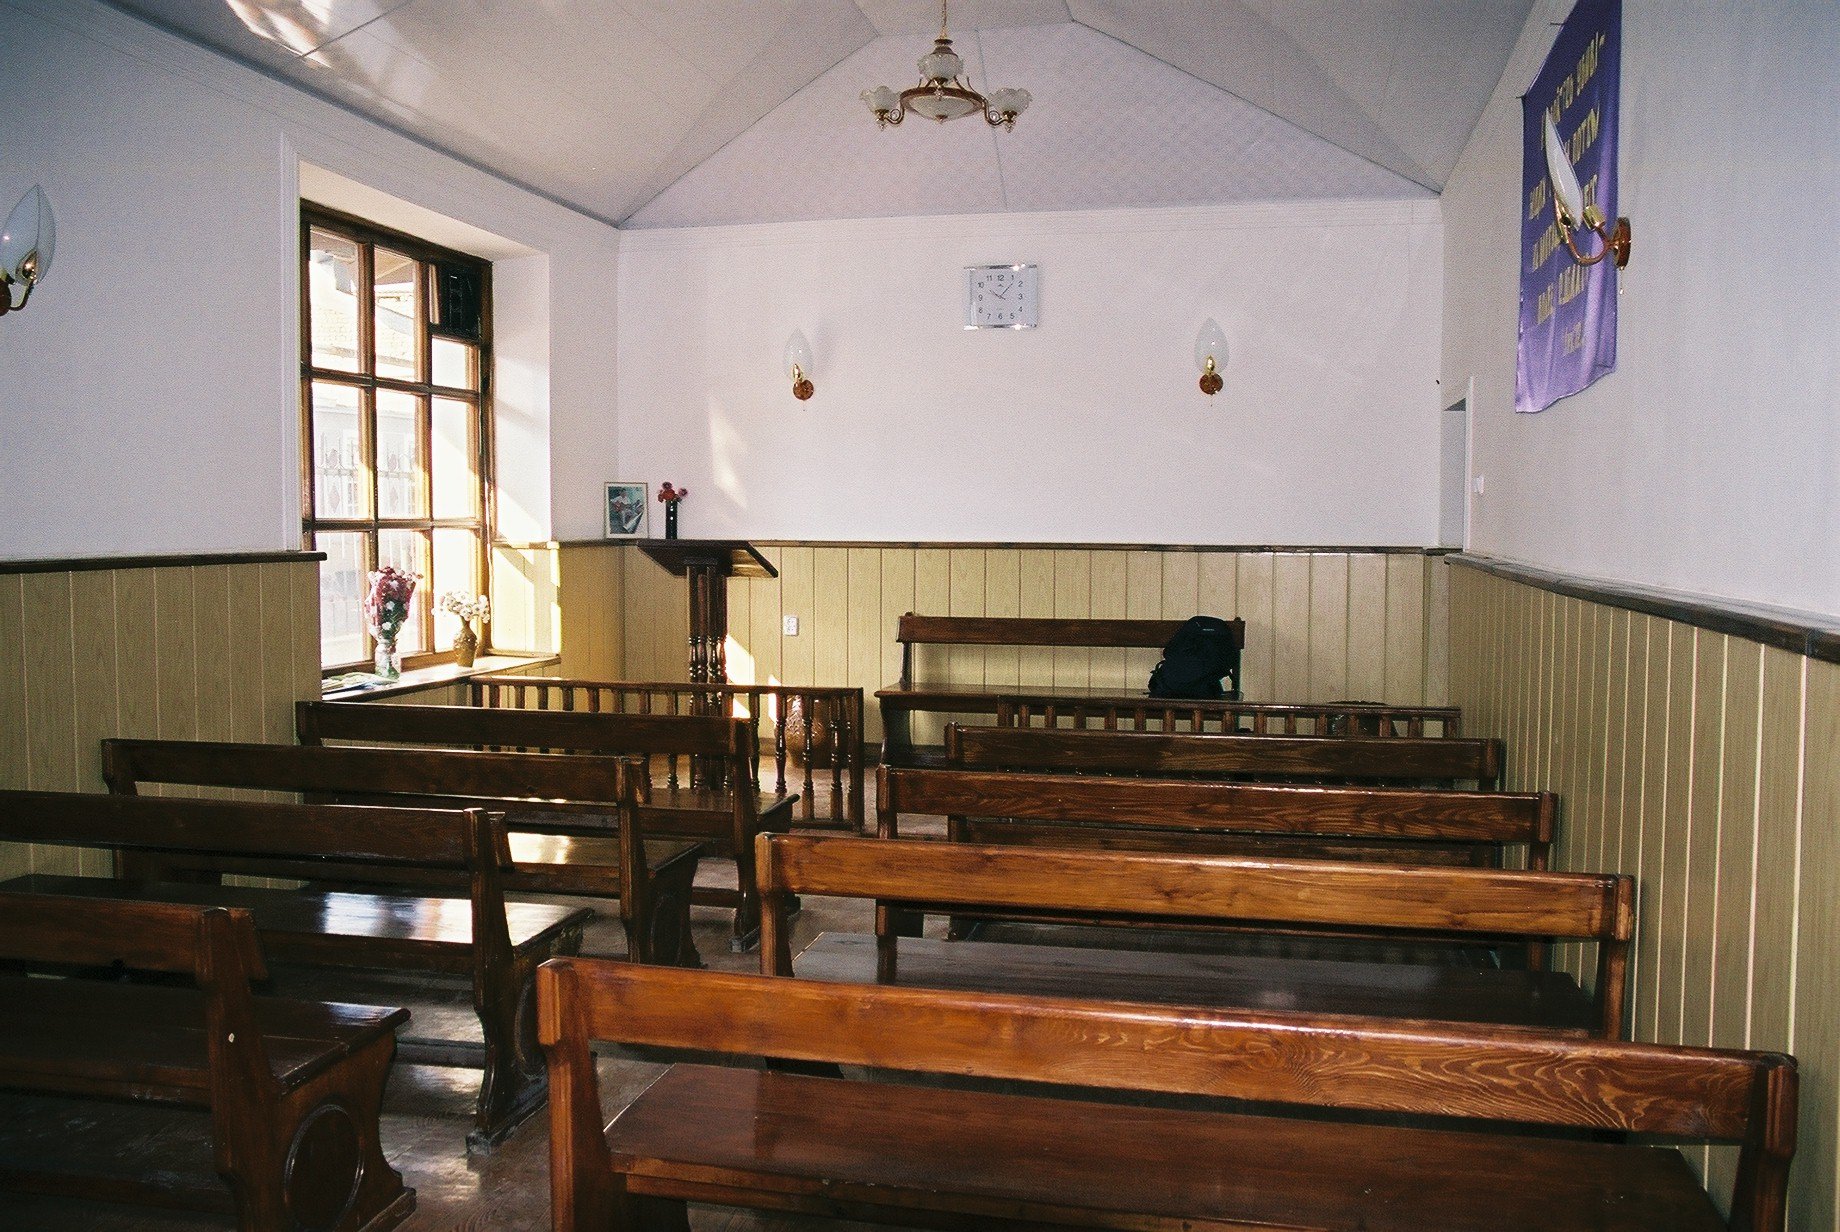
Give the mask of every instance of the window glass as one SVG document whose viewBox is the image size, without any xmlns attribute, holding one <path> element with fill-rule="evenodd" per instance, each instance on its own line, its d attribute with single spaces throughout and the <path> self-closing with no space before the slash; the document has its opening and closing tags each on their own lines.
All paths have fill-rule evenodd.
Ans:
<svg viewBox="0 0 1840 1232">
<path fill-rule="evenodd" d="M 374 280 L 376 372 L 377 376 L 414 380 L 419 377 L 419 340 L 421 316 L 419 290 L 419 263 L 401 254 L 379 247 L 374 250 Z"/>
<path fill-rule="evenodd" d="M 424 459 L 422 455 L 421 398 L 398 391 L 380 388 L 376 396 L 377 418 L 377 456 L 379 517 L 386 520 L 427 517 Z"/>
<path fill-rule="evenodd" d="M 433 373 L 432 384 L 445 387 L 472 390 L 478 387 L 475 362 L 477 349 L 470 344 L 434 335 L 431 340 Z"/>
<path fill-rule="evenodd" d="M 315 536 L 314 548 L 327 556 L 320 566 L 320 630 L 323 664 L 348 664 L 362 660 L 369 655 L 369 643 L 362 616 L 362 603 L 368 583 L 366 553 L 368 538 L 367 534 L 320 531 Z"/>
<path fill-rule="evenodd" d="M 478 447 L 478 413 L 473 403 L 436 397 L 433 401 L 432 456 L 433 517 L 439 519 L 476 518 L 479 513 L 480 487 L 477 471 Z"/>
<path fill-rule="evenodd" d="M 433 557 L 434 599 L 450 592 L 460 592 L 474 597 L 481 592 L 481 580 L 479 576 L 480 544 L 478 535 L 469 530 L 437 528 L 433 533 Z M 440 650 L 450 649 L 459 627 L 458 617 L 438 610 L 435 614 L 435 648 Z M 483 632 L 476 623 L 475 633 Z"/>
<path fill-rule="evenodd" d="M 315 507 L 315 516 L 322 519 L 351 520 L 370 517 L 370 488 L 364 448 L 360 406 L 360 391 L 354 387 L 316 380 L 312 386 L 312 437 Z"/>
<path fill-rule="evenodd" d="M 306 276 L 308 290 L 310 347 L 313 366 L 355 372 L 359 370 L 359 311 L 360 246 L 354 241 L 317 228 L 310 229 Z"/>
<path fill-rule="evenodd" d="M 429 647 L 426 635 L 427 618 L 430 607 L 430 576 L 427 532 L 415 530 L 382 530 L 378 537 L 378 554 L 380 565 L 388 565 L 418 578 L 409 616 L 398 637 L 398 648 L 404 656 L 427 651 Z"/>
</svg>

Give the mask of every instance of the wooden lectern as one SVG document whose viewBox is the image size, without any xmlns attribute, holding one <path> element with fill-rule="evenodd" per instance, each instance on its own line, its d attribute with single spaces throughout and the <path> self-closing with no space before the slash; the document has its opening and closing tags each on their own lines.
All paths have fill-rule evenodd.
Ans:
<svg viewBox="0 0 1840 1232">
<path fill-rule="evenodd" d="M 727 684 L 725 648 L 728 629 L 727 578 L 776 578 L 777 570 L 750 544 L 743 541 L 668 539 L 641 541 L 637 546 L 650 558 L 673 575 L 687 578 L 689 610 L 689 678 L 692 683 Z"/>
</svg>

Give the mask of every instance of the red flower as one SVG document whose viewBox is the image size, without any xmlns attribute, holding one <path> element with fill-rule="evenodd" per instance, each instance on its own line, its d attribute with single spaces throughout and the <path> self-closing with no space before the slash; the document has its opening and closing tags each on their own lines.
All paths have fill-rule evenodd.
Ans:
<svg viewBox="0 0 1840 1232">
<path fill-rule="evenodd" d="M 674 488 L 670 482 L 665 482 L 660 487 L 657 498 L 660 502 L 673 505 L 688 496 L 688 488 Z"/>
</svg>

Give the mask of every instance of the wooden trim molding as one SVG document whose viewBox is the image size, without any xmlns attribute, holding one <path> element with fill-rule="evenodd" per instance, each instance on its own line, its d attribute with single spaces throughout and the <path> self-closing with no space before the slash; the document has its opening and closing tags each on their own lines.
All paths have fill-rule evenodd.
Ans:
<svg viewBox="0 0 1840 1232">
<path fill-rule="evenodd" d="M 1135 552 L 1273 554 L 1396 555 L 1440 556 L 1460 551 L 1455 548 L 1416 546 L 1248 545 L 967 541 L 862 541 L 749 538 L 745 541 L 759 547 L 868 548 L 909 549 L 1112 551 Z M 493 544 L 497 547 L 517 549 L 607 547 L 613 548 L 639 546 L 654 540 L 642 538 L 616 538 Z"/>
<path fill-rule="evenodd" d="M 68 559 L 0 560 L 0 575 L 64 573 L 113 570 L 277 563 L 304 563 L 324 561 L 324 552 L 302 550 L 72 558 Z"/>
<path fill-rule="evenodd" d="M 1586 579 L 1480 555 L 1465 553 L 1450 556 L 1448 562 L 1554 593 L 1653 616 L 1731 636 L 1735 636 L 1822 661 L 1840 663 L 1840 618 L 1624 583 Z"/>
</svg>

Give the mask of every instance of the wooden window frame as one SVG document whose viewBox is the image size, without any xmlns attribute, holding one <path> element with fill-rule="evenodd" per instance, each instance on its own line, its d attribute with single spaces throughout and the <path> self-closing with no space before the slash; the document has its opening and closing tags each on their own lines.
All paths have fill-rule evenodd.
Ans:
<svg viewBox="0 0 1840 1232">
<path fill-rule="evenodd" d="M 393 529 L 427 534 L 433 571 L 433 532 L 444 529 L 473 530 L 478 544 L 476 570 L 483 593 L 490 593 L 491 544 L 497 517 L 493 468 L 495 437 L 492 391 L 493 286 L 491 261 L 443 247 L 330 208 L 302 202 L 299 234 L 301 498 L 303 541 L 311 549 L 320 531 L 367 534 L 370 565 L 376 567 L 379 534 Z M 369 519 L 333 519 L 316 516 L 313 397 L 315 381 L 358 389 L 360 426 L 371 491 Z M 310 289 L 311 232 L 316 228 L 355 242 L 359 248 L 357 372 L 314 367 Z M 442 332 L 430 324 L 428 306 L 435 291 L 428 269 L 432 263 L 469 265 L 480 271 L 482 294 L 475 391 L 433 384 L 432 343 Z M 403 393 L 420 399 L 426 410 L 419 428 L 429 502 L 427 517 L 383 518 L 380 506 L 376 401 L 378 391 Z M 374 252 L 379 246 L 417 261 L 421 311 L 416 341 L 419 370 L 431 378 L 426 382 L 376 374 Z M 426 470 L 433 460 L 433 407 L 435 398 L 473 402 L 478 406 L 477 473 L 479 485 L 477 518 L 434 518 L 432 477 Z M 424 667 L 455 662 L 455 651 L 434 649 L 434 593 L 427 593 L 423 621 L 423 651 L 404 657 L 405 668 Z M 322 664 L 323 677 L 369 667 L 368 658 L 340 664 Z M 490 618 L 478 629 L 481 655 L 490 648 Z M 366 631 L 367 649 L 375 645 Z"/>
</svg>

